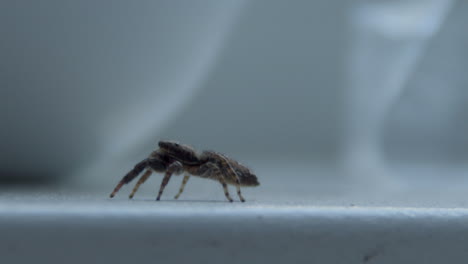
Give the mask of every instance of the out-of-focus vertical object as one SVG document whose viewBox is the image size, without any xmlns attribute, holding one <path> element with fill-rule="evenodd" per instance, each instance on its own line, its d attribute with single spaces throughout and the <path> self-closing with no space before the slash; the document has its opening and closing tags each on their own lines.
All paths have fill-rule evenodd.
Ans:
<svg viewBox="0 0 468 264">
<path fill-rule="evenodd" d="M 383 149 L 383 127 L 390 109 L 407 86 L 408 79 L 413 73 L 425 52 L 427 44 L 438 31 L 446 15 L 450 9 L 452 1 L 440 0 L 412 0 L 408 1 L 363 1 L 356 6 L 351 14 L 351 27 L 350 54 L 348 68 L 348 74 L 349 84 L 346 88 L 347 108 L 347 129 L 345 133 L 345 151 L 343 157 L 344 167 L 348 173 L 361 176 L 370 175 L 377 178 L 387 173 Z"/>
<path fill-rule="evenodd" d="M 420 166 L 433 169 L 439 168 L 445 170 L 467 165 L 468 155 L 468 88 L 468 34 L 467 25 L 468 1 L 459 0 L 455 1 L 442 26 L 434 38 L 427 45 L 425 54 L 412 75 L 408 80 L 408 87 L 401 95 L 400 99 L 391 110 L 385 130 L 385 149 L 389 160 L 394 163 L 400 163 L 413 167 Z M 445 179 L 452 178 L 447 171 L 443 174 Z"/>
</svg>

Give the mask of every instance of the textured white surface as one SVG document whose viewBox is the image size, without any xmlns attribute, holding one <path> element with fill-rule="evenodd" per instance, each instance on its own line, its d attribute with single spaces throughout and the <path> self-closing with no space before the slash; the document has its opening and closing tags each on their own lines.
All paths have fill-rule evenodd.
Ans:
<svg viewBox="0 0 468 264">
<path fill-rule="evenodd" d="M 130 263 L 393 263 L 465 263 L 468 258 L 468 214 L 465 184 L 459 180 L 457 184 L 436 182 L 433 175 L 431 184 L 413 186 L 406 181 L 406 188 L 394 188 L 349 184 L 332 176 L 330 172 L 316 170 L 311 173 L 304 167 L 294 166 L 299 173 L 286 178 L 292 168 L 281 170 L 268 167 L 258 167 L 262 185 L 258 188 L 243 189 L 247 202 L 226 203 L 221 187 L 215 182 L 191 178 L 180 201 L 171 200 L 178 188 L 181 178 L 174 177 L 163 195 L 164 200 L 157 203 L 154 199 L 161 177 L 153 177 L 132 200 L 126 200 L 131 186 L 124 187 L 113 200 L 107 197 L 114 184 L 112 179 L 102 187 L 81 189 L 62 187 L 48 189 L 24 190 L 2 188 L 0 195 L 0 255 L 3 263 Z"/>
<path fill-rule="evenodd" d="M 277 206 L 271 206 L 194 202 L 125 202 L 78 203 L 67 202 L 59 205 L 23 205 L 16 209 L 1 206 L 1 253 L 4 263 L 81 263 L 85 262 L 126 263 L 140 262 L 175 263 L 315 263 L 402 263 L 463 263 L 468 257 L 466 236 L 468 232 L 468 210 L 458 208 L 448 209 L 399 208 L 345 207 Z"/>
</svg>

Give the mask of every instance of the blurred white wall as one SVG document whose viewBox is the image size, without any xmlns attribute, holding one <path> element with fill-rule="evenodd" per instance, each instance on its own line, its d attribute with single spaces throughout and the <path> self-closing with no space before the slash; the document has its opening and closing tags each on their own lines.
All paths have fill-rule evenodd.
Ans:
<svg viewBox="0 0 468 264">
<path fill-rule="evenodd" d="M 468 1 L 453 1 L 452 6 L 435 36 L 428 41 L 427 46 L 414 72 L 410 75 L 404 91 L 393 106 L 386 123 L 384 133 L 387 155 L 390 160 L 401 162 L 407 162 L 456 163 L 467 164 L 468 154 L 468 79 L 467 71 L 468 65 L 468 30 L 466 30 L 468 6 Z"/>
</svg>

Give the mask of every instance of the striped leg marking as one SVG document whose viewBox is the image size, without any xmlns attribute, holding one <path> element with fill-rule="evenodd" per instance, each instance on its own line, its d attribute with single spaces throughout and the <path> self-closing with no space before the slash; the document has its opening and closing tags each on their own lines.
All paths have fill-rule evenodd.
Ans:
<svg viewBox="0 0 468 264">
<path fill-rule="evenodd" d="M 245 202 L 245 200 L 242 196 L 240 188 L 240 182 L 239 177 L 229 162 L 228 158 L 227 158 L 221 154 L 213 152 L 209 152 L 209 155 L 216 157 L 217 157 L 217 161 L 218 165 L 221 170 L 223 175 L 224 175 L 235 182 L 236 182 L 237 193 L 239 197 L 242 202 Z"/>
<path fill-rule="evenodd" d="M 156 199 L 157 200 L 159 201 L 162 194 L 166 185 L 167 185 L 173 173 L 183 170 L 183 167 L 181 163 L 177 161 L 173 163 L 167 168 L 167 169 L 164 177 L 161 184 L 158 195 Z"/>
<path fill-rule="evenodd" d="M 131 194 L 129 196 L 130 199 L 132 199 L 134 195 L 138 190 L 140 186 L 141 185 L 149 178 L 152 173 L 152 171 L 151 169 L 147 169 L 143 175 L 142 175 L 137 183 L 134 187 Z"/>
<path fill-rule="evenodd" d="M 241 201 L 241 202 L 245 202 L 245 200 L 242 195 L 241 192 L 240 186 L 240 182 L 238 177 L 236 177 L 236 183 L 237 193 Z"/>
<path fill-rule="evenodd" d="M 224 191 L 226 198 L 230 201 L 228 202 L 233 202 L 233 200 L 230 196 L 227 186 L 226 182 L 223 176 L 221 175 L 219 179 L 220 183 L 221 183 L 224 190 Z"/>
<path fill-rule="evenodd" d="M 184 189 L 186 184 L 188 181 L 190 177 L 188 174 L 186 174 L 183 179 L 181 186 L 178 193 L 174 198 L 174 199 L 178 199 L 179 197 L 182 193 Z"/>
<path fill-rule="evenodd" d="M 147 166 L 147 159 L 144 159 L 135 165 L 133 169 L 126 174 L 117 185 L 114 189 L 112 193 L 110 194 L 110 198 L 113 198 L 118 191 L 120 190 L 123 185 L 128 183 L 138 176 Z"/>
</svg>

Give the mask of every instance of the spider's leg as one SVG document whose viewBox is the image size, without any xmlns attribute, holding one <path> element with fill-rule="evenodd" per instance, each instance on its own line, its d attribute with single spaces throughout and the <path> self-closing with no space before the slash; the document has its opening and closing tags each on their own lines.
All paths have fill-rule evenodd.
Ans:
<svg viewBox="0 0 468 264">
<path fill-rule="evenodd" d="M 138 176 L 147 166 L 147 159 L 145 159 L 135 165 L 133 169 L 126 174 L 117 185 L 113 191 L 110 195 L 111 198 L 115 196 L 115 195 L 120 189 L 123 185 L 128 183 Z"/>
<path fill-rule="evenodd" d="M 149 178 L 152 173 L 152 171 L 151 169 L 147 169 L 143 175 L 142 175 L 137 183 L 134 187 L 131 194 L 129 196 L 130 199 L 132 199 L 134 195 L 142 184 Z"/>
<path fill-rule="evenodd" d="M 223 187 L 226 198 L 231 202 L 234 200 L 230 197 L 225 176 L 220 168 L 220 165 L 214 160 L 209 152 L 205 152 L 202 154 L 202 158 L 205 163 L 193 170 L 189 166 L 188 168 L 190 173 L 199 177 L 212 179 L 220 182 Z"/>
<path fill-rule="evenodd" d="M 230 201 L 228 202 L 233 202 L 233 199 L 231 198 L 228 190 L 226 181 L 223 175 L 222 174 L 218 174 L 218 179 L 222 186 L 223 187 L 226 198 Z"/>
<path fill-rule="evenodd" d="M 190 175 L 186 174 L 183 179 L 181 186 L 178 193 L 177 194 L 174 198 L 174 199 L 178 199 L 182 192 L 183 192 L 184 188 L 190 177 Z"/>
<path fill-rule="evenodd" d="M 168 166 L 164 177 L 161 184 L 158 195 L 156 199 L 156 200 L 160 200 L 160 198 L 163 192 L 165 187 L 168 183 L 173 173 L 179 174 L 180 173 L 183 171 L 183 166 L 179 161 L 175 161 Z"/>
<path fill-rule="evenodd" d="M 226 180 L 224 175 L 218 164 L 212 162 L 208 162 L 199 168 L 201 169 L 199 170 L 205 170 L 205 174 L 204 175 L 210 178 L 214 178 L 218 180 L 221 184 L 223 188 L 226 198 L 230 201 L 228 202 L 233 202 L 233 200 L 230 195 L 228 189 Z"/>
<path fill-rule="evenodd" d="M 164 161 L 158 153 L 154 153 L 147 161 L 147 165 L 152 169 L 148 169 L 145 173 L 139 180 L 135 186 L 132 192 L 128 198 L 132 199 L 134 195 L 142 184 L 147 180 L 153 171 L 159 172 L 163 172 L 166 170 L 166 166 Z"/>
<path fill-rule="evenodd" d="M 238 177 L 236 177 L 235 182 L 236 180 L 236 185 L 237 193 L 241 201 L 241 202 L 245 202 L 245 200 L 242 195 L 241 192 L 240 186 L 240 182 Z"/>
<path fill-rule="evenodd" d="M 220 155 L 219 155 L 223 162 L 221 162 L 221 169 L 222 173 L 231 179 L 232 182 L 234 180 L 237 191 L 237 193 L 241 201 L 241 202 L 245 202 L 245 200 L 242 195 L 241 192 L 240 185 L 240 181 L 239 177 L 235 171 L 232 167 L 229 162 L 224 156 Z"/>
<path fill-rule="evenodd" d="M 242 195 L 241 193 L 240 186 L 240 181 L 239 177 L 231 165 L 228 158 L 221 154 L 214 152 L 208 151 L 203 153 L 206 155 L 211 158 L 218 166 L 224 176 L 228 178 L 231 182 L 235 183 L 236 189 L 237 189 L 237 193 L 241 201 L 241 202 L 245 202 L 245 200 Z"/>
</svg>

